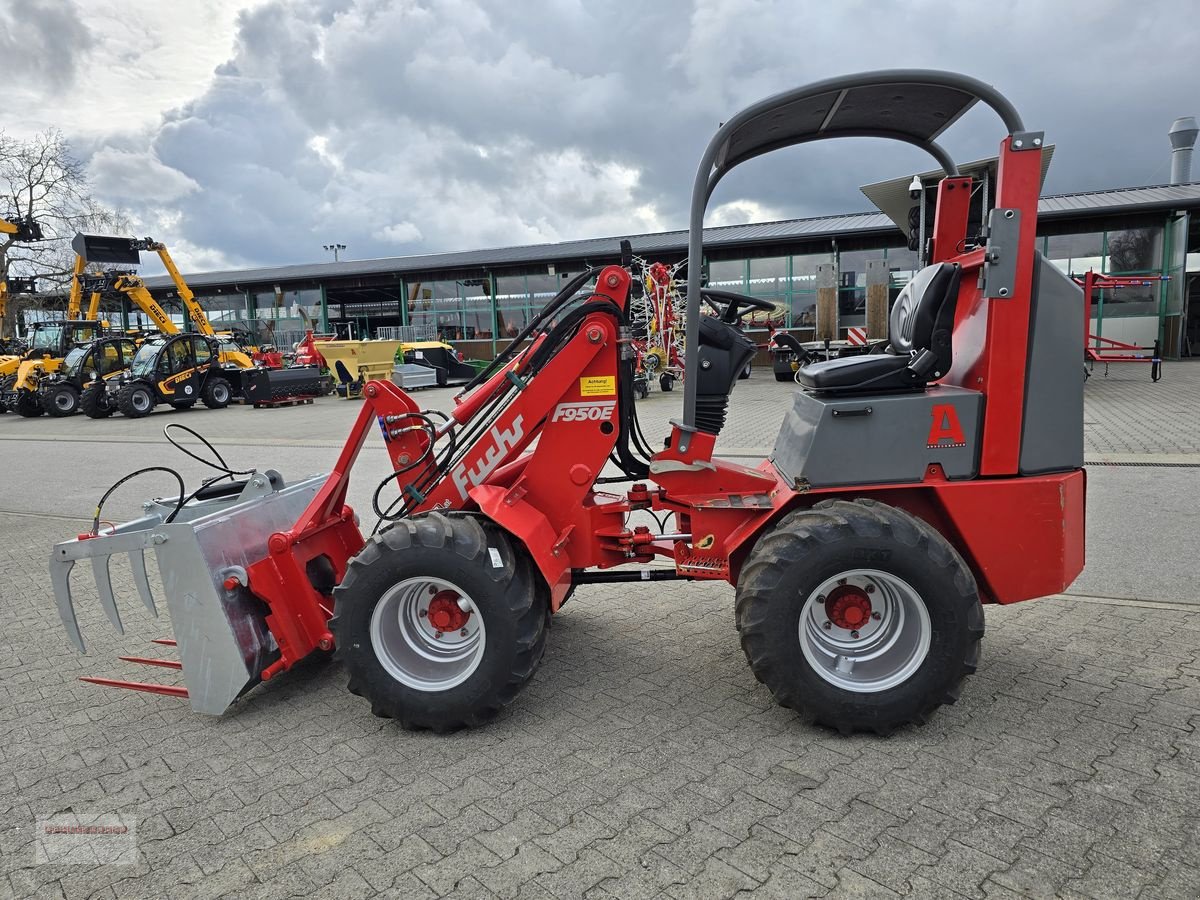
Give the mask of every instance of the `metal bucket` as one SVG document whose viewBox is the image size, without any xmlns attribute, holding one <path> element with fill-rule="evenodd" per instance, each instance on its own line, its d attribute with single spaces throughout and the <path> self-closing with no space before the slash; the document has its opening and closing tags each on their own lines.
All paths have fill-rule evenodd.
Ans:
<svg viewBox="0 0 1200 900">
<path fill-rule="evenodd" d="M 279 656 L 278 647 L 265 626 L 266 606 L 247 590 L 246 568 L 268 555 L 267 543 L 271 535 L 291 528 L 329 476 L 313 476 L 287 486 L 278 472 L 255 473 L 246 482 L 212 487 L 184 505 L 171 523 L 167 521 L 177 504 L 177 499 L 147 501 L 145 515 L 96 536 L 85 536 L 55 545 L 50 558 L 50 574 L 59 612 L 67 632 L 81 653 L 87 653 L 71 597 L 70 576 L 76 561 L 90 558 L 102 606 L 114 628 L 125 634 L 108 568 L 111 556 L 118 553 L 128 554 L 136 589 L 148 611 L 159 616 L 146 571 L 144 550 L 153 549 L 161 577 L 181 665 L 169 661 L 122 657 L 131 661 L 182 669 L 185 688 L 103 679 L 84 679 L 99 683 L 188 697 L 194 711 L 219 715 L 242 693 L 258 681 L 263 670 Z"/>
</svg>

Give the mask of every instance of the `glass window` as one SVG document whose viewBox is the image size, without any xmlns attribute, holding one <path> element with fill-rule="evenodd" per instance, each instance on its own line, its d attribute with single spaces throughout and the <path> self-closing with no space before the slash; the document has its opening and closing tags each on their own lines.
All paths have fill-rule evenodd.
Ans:
<svg viewBox="0 0 1200 900">
<path fill-rule="evenodd" d="M 868 260 L 884 259 L 884 251 L 880 250 L 843 252 L 839 254 L 838 327 L 842 329 L 852 326 L 861 326 L 866 324 L 866 272 Z"/>
<path fill-rule="evenodd" d="M 198 336 L 193 339 L 196 365 L 201 365 L 209 361 L 211 354 L 211 350 L 208 341 Z"/>
<path fill-rule="evenodd" d="M 1163 230 L 1160 226 L 1108 232 L 1105 263 L 1105 271 L 1109 273 L 1135 273 L 1158 272 L 1162 264 L 1162 244 Z"/>
<path fill-rule="evenodd" d="M 496 277 L 496 321 L 497 337 L 512 339 L 525 328 L 531 317 L 531 299 L 524 275 Z"/>
<path fill-rule="evenodd" d="M 1053 235 L 1045 239 L 1045 256 L 1061 270 L 1070 275 L 1083 275 L 1090 269 L 1097 271 L 1102 270 L 1104 235 L 1101 231 L 1077 234 Z"/>
<path fill-rule="evenodd" d="M 738 293 L 747 293 L 746 274 L 746 262 L 742 260 L 724 260 L 720 261 L 709 261 L 708 266 L 708 277 L 707 286 Z"/>
<path fill-rule="evenodd" d="M 752 296 L 772 302 L 776 308 L 773 312 L 755 311 L 743 319 L 748 328 L 766 328 L 770 323 L 778 327 L 785 326 L 788 312 L 790 283 L 788 270 L 789 262 L 787 257 L 753 259 L 749 261 L 749 289 L 745 292 Z"/>
<path fill-rule="evenodd" d="M 816 269 L 820 265 L 833 263 L 833 253 L 821 253 L 791 256 L 790 261 L 789 292 L 789 315 L 788 327 L 794 330 L 809 331 L 815 333 L 816 321 Z M 810 339 L 813 334 L 800 334 L 802 340 Z"/>
<path fill-rule="evenodd" d="M 63 329 L 63 325 L 53 324 L 43 324 L 35 330 L 30 345 L 30 349 L 38 350 L 43 349 L 56 349 L 59 345 Z"/>
<path fill-rule="evenodd" d="M 131 366 L 131 373 L 138 377 L 145 377 L 149 375 L 157 352 L 162 346 L 161 342 L 148 341 L 139 347 L 133 359 Z"/>
</svg>

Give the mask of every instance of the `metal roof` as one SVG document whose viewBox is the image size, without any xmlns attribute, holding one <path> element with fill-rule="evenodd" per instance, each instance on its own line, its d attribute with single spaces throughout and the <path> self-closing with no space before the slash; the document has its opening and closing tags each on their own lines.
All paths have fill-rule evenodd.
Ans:
<svg viewBox="0 0 1200 900">
<path fill-rule="evenodd" d="M 620 235 L 565 242 L 361 260 L 313 263 L 185 274 L 188 284 L 194 289 L 220 285 L 251 285 L 445 270 L 495 268 L 502 266 L 581 259 L 610 260 L 618 254 Z M 705 228 L 705 247 L 717 248 L 874 233 L 899 232 L 892 220 L 881 212 L 858 213 L 753 224 Z M 1101 190 L 1042 197 L 1039 204 L 1039 217 L 1050 219 L 1166 209 L 1200 208 L 1200 182 L 1196 183 Z M 635 254 L 686 252 L 687 231 L 676 231 L 629 236 Z M 172 287 L 168 276 L 146 277 L 147 288 L 156 289 Z"/>
</svg>

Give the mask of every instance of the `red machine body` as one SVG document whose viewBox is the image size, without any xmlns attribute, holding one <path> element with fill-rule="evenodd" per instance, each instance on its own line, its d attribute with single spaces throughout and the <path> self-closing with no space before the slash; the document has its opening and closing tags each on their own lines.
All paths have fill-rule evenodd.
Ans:
<svg viewBox="0 0 1200 900">
<path fill-rule="evenodd" d="M 954 336 L 957 363 L 945 382 L 970 386 L 986 395 L 979 479 L 951 482 L 933 465 L 920 482 L 798 491 L 784 482 L 768 460 L 754 469 L 713 457 L 715 436 L 697 432 L 681 454 L 678 426 L 654 460 L 656 472 L 621 495 L 593 487 L 616 441 L 619 336 L 610 316 L 592 313 L 566 348 L 554 356 L 456 466 L 427 493 L 413 488 L 430 469 L 419 466 L 399 483 L 410 513 L 438 510 L 479 510 L 522 542 L 550 589 L 554 611 L 566 600 L 576 572 L 670 559 L 679 577 L 736 582 L 741 561 L 765 526 L 790 510 L 841 495 L 867 496 L 910 512 L 943 533 L 970 564 L 985 602 L 1008 604 L 1063 591 L 1083 569 L 1085 474 L 1081 471 L 1039 476 L 1018 476 L 1025 383 L 1029 304 L 989 302 L 977 286 L 985 251 L 955 252 L 965 236 L 971 191 L 969 178 L 946 178 L 939 189 L 932 260 L 958 262 L 963 268 Z M 418 405 L 399 388 L 387 382 L 369 382 L 365 388 L 363 408 L 329 482 L 295 528 L 272 538 L 272 556 L 250 570 L 250 588 L 271 604 L 283 669 L 332 639 L 322 622 L 329 611 L 304 572 L 316 556 L 329 556 L 339 575 L 364 542 L 344 504 L 350 468 L 373 425 L 380 427 L 397 471 L 428 453 L 429 433 L 417 423 Z M 1007 142 L 1001 146 L 997 205 L 1023 210 L 1019 272 L 1031 273 L 1041 155 L 1013 152 Z M 451 417 L 464 427 L 521 365 L 537 345 L 466 395 Z M 663 537 L 624 524 L 636 508 L 675 513 L 679 534 Z M 631 276 L 614 265 L 601 273 L 596 292 L 624 307 Z M 1028 296 L 1031 286 L 1028 274 L 1015 290 Z"/>
<path fill-rule="evenodd" d="M 885 733 L 957 697 L 957 683 L 974 669 L 983 623 L 980 601 L 1006 605 L 1063 591 L 1084 568 L 1083 387 L 1063 377 L 1057 350 L 1077 341 L 1079 305 L 1073 284 L 1035 253 L 1043 136 L 1025 130 L 1014 109 L 988 85 L 948 73 L 901 70 L 833 79 L 750 106 L 720 128 L 698 166 L 690 223 L 684 412 L 657 453 L 646 448 L 633 412 L 633 341 L 628 312 L 633 248 L 623 243 L 622 264 L 587 270 L 567 284 L 488 369 L 471 381 L 442 422 L 390 381 L 366 382 L 361 410 L 329 478 L 292 495 L 307 506 L 291 527 L 268 536 L 265 555 L 230 575 L 224 589 L 269 608 L 263 622 L 279 653 L 259 674 L 266 680 L 340 639 L 354 690 L 386 714 L 445 729 L 484 721 L 509 700 L 540 659 L 547 611 L 557 612 L 578 583 L 680 579 L 725 581 L 738 586 L 738 629 L 752 668 L 785 705 L 801 708 L 796 686 L 818 689 L 824 723 Z M 703 210 L 723 172 L 772 148 L 838 136 L 891 136 L 926 148 L 944 167 L 925 265 L 895 303 L 888 352 L 833 360 L 800 371 L 809 390 L 795 396 L 772 457 L 752 468 L 713 456 L 732 390 L 755 350 L 738 325 L 749 310 L 771 311 L 767 301 L 701 287 Z M 986 246 L 967 233 L 973 183 L 931 139 L 980 97 L 1006 120 Z M 368 544 L 346 502 L 351 468 L 373 429 L 381 432 L 393 471 L 374 493 L 383 532 Z M 464 665 L 492 602 L 490 631 L 514 636 L 488 645 L 511 662 L 487 683 Z M 476 676 L 494 699 L 475 704 L 476 689 L 445 718 L 429 710 Z M 873 441 L 854 459 L 854 434 L 836 416 L 871 424 Z M 858 110 L 884 102 L 896 103 L 878 129 L 863 129 Z M 775 669 L 798 663 L 802 647 L 807 671 L 772 686 Z M 674 528 L 631 524 L 638 510 L 673 519 Z M 414 647 L 430 638 L 409 669 L 391 654 Z M 431 682 L 425 662 L 447 658 L 446 679 Z M 68 629 L 78 630 L 60 583 L 56 590 Z M 799 641 L 778 651 L 770 642 L 790 631 Z M 915 673 L 934 673 L 926 687 L 908 690 Z M 943 655 L 937 666 L 922 662 L 935 644 Z M 398 492 L 387 510 L 378 507 L 383 490 Z M 920 119 L 911 112 L 929 104 L 941 113 Z M 300 347 L 320 357 L 311 331 Z M 700 317 L 701 298 L 719 315 Z M 869 465 L 903 458 L 904 468 Z M 890 652 L 886 673 L 871 669 Z M 62 544 L 55 553 L 88 556 Z M 929 578 L 924 597 L 912 586 Z M 842 104 L 857 89 L 864 99 Z"/>
</svg>

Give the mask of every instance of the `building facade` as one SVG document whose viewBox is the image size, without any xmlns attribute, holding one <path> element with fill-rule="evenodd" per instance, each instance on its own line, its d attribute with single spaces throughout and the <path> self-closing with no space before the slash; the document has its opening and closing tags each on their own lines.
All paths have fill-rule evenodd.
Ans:
<svg viewBox="0 0 1200 900">
<path fill-rule="evenodd" d="M 517 333 L 573 273 L 619 259 L 619 237 L 520 247 L 186 275 L 187 280 L 215 323 L 242 326 L 281 345 L 298 339 L 306 328 L 367 338 L 399 325 L 425 326 L 473 357 L 488 358 Z M 1102 191 L 1043 197 L 1039 214 L 1039 250 L 1066 273 L 1081 276 L 1090 269 L 1111 274 L 1169 276 L 1164 281 L 1101 293 L 1094 303 L 1092 333 L 1145 346 L 1159 340 L 1170 358 L 1200 350 L 1200 297 L 1191 298 L 1192 272 L 1200 273 L 1200 232 L 1191 213 L 1200 207 L 1200 183 Z M 822 333 L 843 337 L 850 326 L 864 326 L 868 272 L 877 280 L 884 269 L 893 300 L 919 265 L 918 255 L 898 226 L 880 212 L 706 229 L 706 274 L 710 285 L 770 300 L 776 309 L 770 320 L 808 340 Z M 634 252 L 650 261 L 675 262 L 686 256 L 686 231 L 631 236 Z M 830 322 L 820 320 L 816 300 L 818 277 L 837 285 L 838 301 Z M 170 307 L 174 289 L 165 277 L 146 279 L 155 296 Z M 760 316 L 752 327 L 763 329 L 768 317 Z"/>
</svg>

